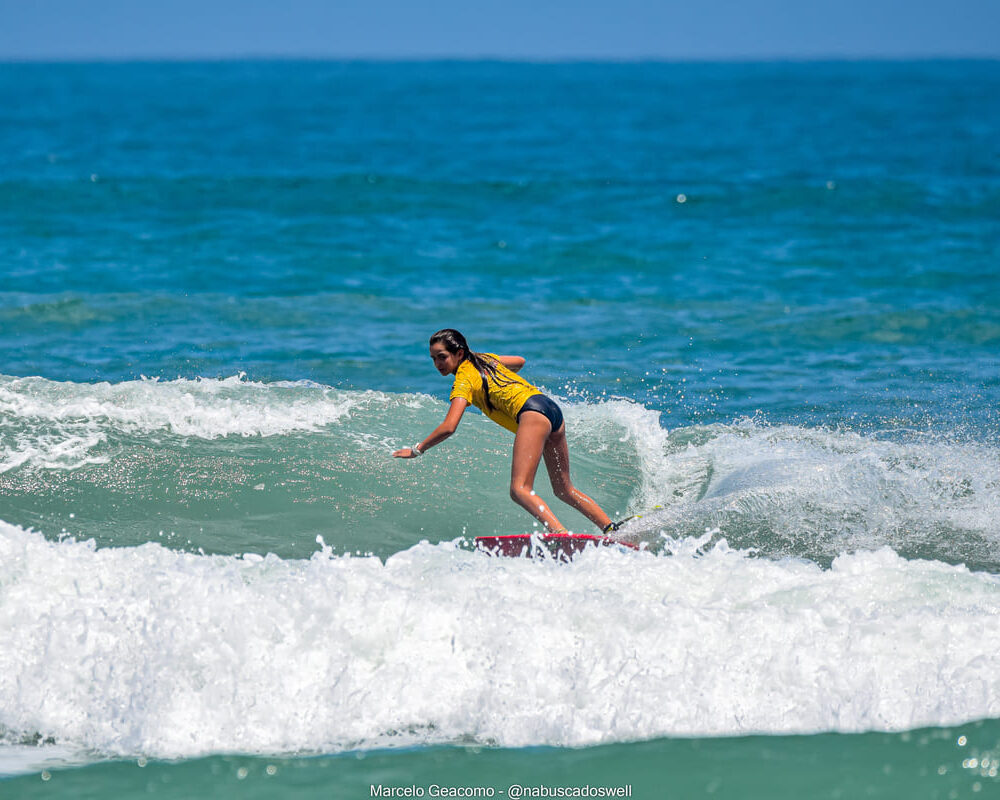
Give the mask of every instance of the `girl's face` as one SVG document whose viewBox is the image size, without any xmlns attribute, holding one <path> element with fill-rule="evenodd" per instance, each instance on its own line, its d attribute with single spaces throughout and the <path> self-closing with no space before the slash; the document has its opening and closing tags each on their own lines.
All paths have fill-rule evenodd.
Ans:
<svg viewBox="0 0 1000 800">
<path fill-rule="evenodd" d="M 449 352 L 443 343 L 438 342 L 430 345 L 430 356 L 441 375 L 445 375 L 454 374 L 464 358 L 465 354 L 463 350 L 459 349 L 458 353 L 453 354 Z"/>
</svg>

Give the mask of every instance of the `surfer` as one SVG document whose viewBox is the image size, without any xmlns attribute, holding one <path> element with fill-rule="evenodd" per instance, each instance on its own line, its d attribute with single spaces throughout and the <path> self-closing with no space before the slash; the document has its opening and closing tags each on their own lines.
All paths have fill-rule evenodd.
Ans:
<svg viewBox="0 0 1000 800">
<path fill-rule="evenodd" d="M 492 420 L 515 434 L 510 485 L 510 497 L 543 524 L 550 534 L 566 531 L 549 507 L 532 489 L 539 462 L 543 457 L 556 497 L 581 512 L 606 534 L 619 528 L 594 500 L 574 486 L 570 478 L 568 449 L 562 412 L 555 402 L 517 374 L 525 363 L 524 357 L 472 352 L 463 334 L 453 329 L 442 329 L 430 337 L 430 356 L 441 375 L 454 375 L 449 409 L 443 422 L 417 445 L 395 451 L 392 456 L 399 458 L 416 458 L 454 433 L 467 407 L 472 403 Z"/>
</svg>

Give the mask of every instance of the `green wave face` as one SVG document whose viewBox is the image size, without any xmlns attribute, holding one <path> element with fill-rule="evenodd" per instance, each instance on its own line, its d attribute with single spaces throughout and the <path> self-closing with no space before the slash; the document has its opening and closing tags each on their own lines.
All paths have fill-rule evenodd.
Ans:
<svg viewBox="0 0 1000 800">
<path fill-rule="evenodd" d="M 392 553 L 424 539 L 435 541 L 473 534 L 531 530 L 531 520 L 507 498 L 507 483 L 512 437 L 472 411 L 454 438 L 416 460 L 392 459 L 392 451 L 420 440 L 444 418 L 445 403 L 426 396 L 338 390 L 309 383 L 259 384 L 238 379 L 107 384 L 80 384 L 3 377 L 0 383 L 0 407 L 5 413 L 0 479 L 4 520 L 55 535 L 94 538 L 100 545 L 132 545 L 153 540 L 175 547 L 224 553 L 269 551 L 287 557 L 309 555 L 319 534 L 339 552 Z M 609 438 L 625 434 L 623 426 L 610 419 L 599 421 L 589 437 L 586 422 L 571 434 L 574 478 L 613 510 L 624 511 L 636 487 L 635 450 L 629 447 L 608 456 Z M 591 524 L 567 508 L 566 519 L 580 529 Z"/>
<path fill-rule="evenodd" d="M 219 553 L 272 552 L 283 557 L 305 557 L 315 550 L 318 535 L 337 553 L 358 552 L 388 556 L 416 543 L 531 530 L 534 522 L 508 499 L 507 482 L 513 437 L 472 410 L 455 435 L 418 459 L 393 459 L 392 451 L 423 439 L 444 417 L 445 402 L 425 395 L 343 390 L 308 382 L 258 383 L 238 378 L 86 384 L 2 377 L 0 383 L 3 440 L 0 444 L 0 519 L 56 537 L 93 538 L 100 546 L 127 546 L 155 540 L 173 548 Z M 666 430 L 658 413 L 626 400 L 564 402 L 574 481 L 615 517 L 643 514 L 625 530 L 635 541 L 659 551 L 672 541 L 706 534 L 771 557 L 798 557 L 829 565 L 841 552 L 890 546 L 905 557 L 930 558 L 994 571 L 1000 564 L 993 520 L 999 511 L 1000 453 L 989 444 L 909 431 L 865 435 L 851 431 L 768 424 L 761 420 Z M 556 502 L 558 517 L 573 530 L 594 530 L 584 517 Z M 541 467 L 535 489 L 552 502 L 548 481 Z"/>
</svg>

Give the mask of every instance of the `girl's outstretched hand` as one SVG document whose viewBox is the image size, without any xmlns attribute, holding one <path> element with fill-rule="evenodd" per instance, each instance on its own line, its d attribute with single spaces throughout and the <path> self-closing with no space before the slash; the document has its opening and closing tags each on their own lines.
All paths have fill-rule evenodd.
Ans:
<svg viewBox="0 0 1000 800">
<path fill-rule="evenodd" d="M 403 448 L 392 453 L 393 457 L 400 458 L 415 458 L 420 455 L 411 448 Z"/>
</svg>

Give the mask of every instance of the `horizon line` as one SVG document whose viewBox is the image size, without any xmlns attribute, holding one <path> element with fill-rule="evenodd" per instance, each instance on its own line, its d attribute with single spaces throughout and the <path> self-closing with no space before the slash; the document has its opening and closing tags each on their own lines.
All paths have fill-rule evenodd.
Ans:
<svg viewBox="0 0 1000 800">
<path fill-rule="evenodd" d="M 39 65 L 169 63 L 307 62 L 346 63 L 495 63 L 551 65 L 562 64 L 714 64 L 814 63 L 909 62 L 1000 62 L 1000 54 L 863 54 L 776 54 L 766 55 L 740 54 L 721 56 L 686 56 L 638 55 L 634 56 L 568 55 L 541 56 L 484 54 L 480 55 L 374 55 L 258 54 L 248 53 L 219 55 L 141 55 L 137 54 L 66 56 L 41 55 L 33 56 L 8 56 L 0 54 L 0 64 L 35 64 Z"/>
</svg>

